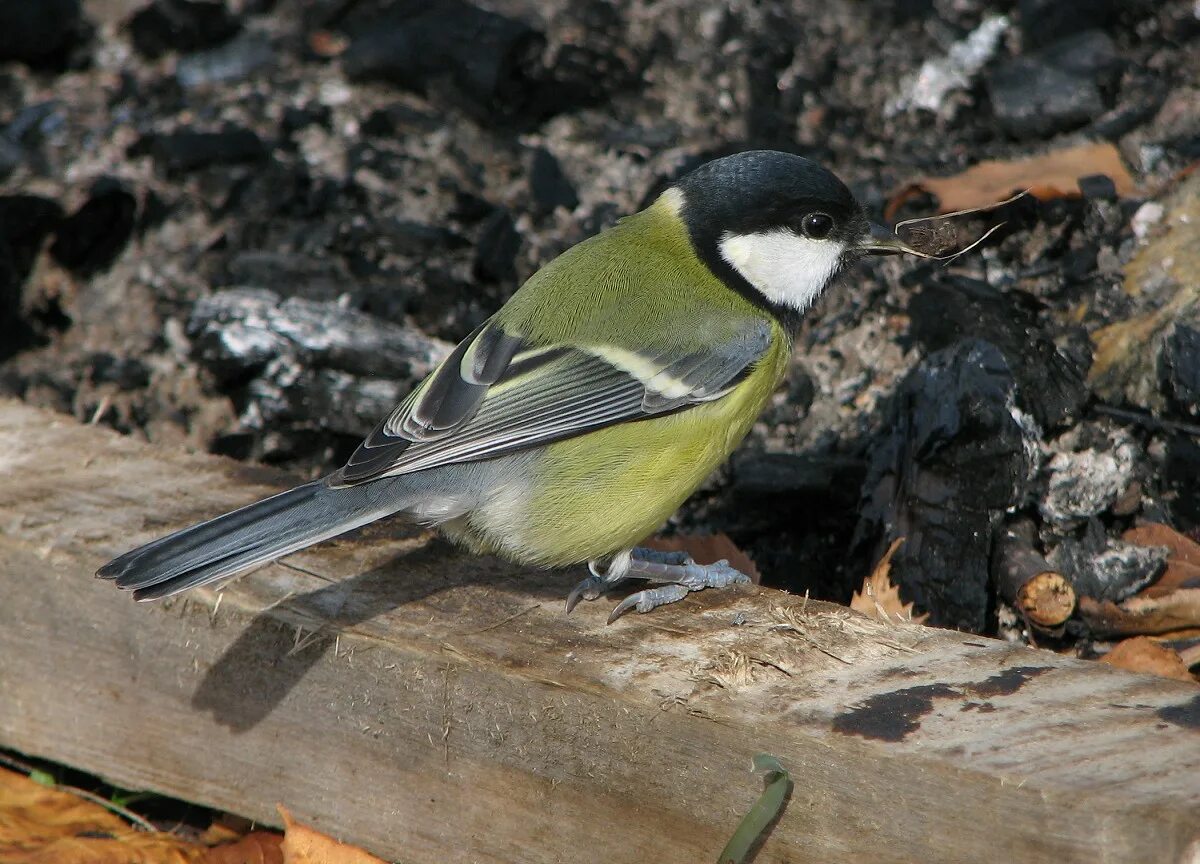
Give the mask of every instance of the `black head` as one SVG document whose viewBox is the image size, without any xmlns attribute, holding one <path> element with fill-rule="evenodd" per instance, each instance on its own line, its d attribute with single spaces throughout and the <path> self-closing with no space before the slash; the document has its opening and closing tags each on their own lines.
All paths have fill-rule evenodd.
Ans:
<svg viewBox="0 0 1200 864">
<path fill-rule="evenodd" d="M 881 251 L 871 247 L 872 229 L 861 208 L 841 179 L 810 159 L 775 151 L 750 151 L 711 161 L 685 176 L 673 187 L 680 213 L 699 256 L 713 272 L 737 290 L 786 319 L 795 319 L 825 288 L 845 265 L 866 251 Z"/>
</svg>

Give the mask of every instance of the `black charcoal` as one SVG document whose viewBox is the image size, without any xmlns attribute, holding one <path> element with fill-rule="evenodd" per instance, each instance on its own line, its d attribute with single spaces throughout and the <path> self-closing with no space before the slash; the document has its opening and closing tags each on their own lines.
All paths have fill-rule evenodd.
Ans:
<svg viewBox="0 0 1200 864">
<path fill-rule="evenodd" d="M 340 59 L 350 80 L 385 80 L 403 88 L 423 93 L 447 84 L 469 105 L 481 111 L 507 107 L 511 109 L 524 84 L 526 67 L 535 64 L 545 45 L 545 36 L 523 21 L 485 10 L 460 0 L 447 0 L 434 4 L 395 4 L 362 21 L 351 21 L 347 28 L 353 41 Z"/>
<path fill-rule="evenodd" d="M 15 142 L 5 135 L 0 134 L 0 182 L 6 181 L 20 165 L 24 159 L 24 152 L 19 143 Z"/>
<path fill-rule="evenodd" d="M 1089 395 L 1080 362 L 1059 348 L 1039 322 L 1037 300 L 1015 289 L 1004 293 L 982 281 L 932 271 L 922 271 L 920 275 L 921 290 L 909 303 L 910 333 L 927 351 L 939 350 L 968 335 L 985 339 L 1001 350 L 1018 383 L 1017 406 L 1030 413 L 1043 430 L 1055 427 L 1079 412 Z"/>
<path fill-rule="evenodd" d="M 38 328 L 29 320 L 23 300 L 24 285 L 44 241 L 58 225 L 62 218 L 62 209 L 56 202 L 33 195 L 0 196 L 0 360 L 5 360 L 36 341 Z"/>
<path fill-rule="evenodd" d="M 1114 201 L 1118 200 L 1118 195 L 1115 183 L 1111 177 L 1101 174 L 1094 174 L 1081 177 L 1077 180 L 1080 191 L 1084 198 L 1091 200 Z"/>
<path fill-rule="evenodd" d="M 98 352 L 89 358 L 90 373 L 89 378 L 93 384 L 114 384 L 122 391 L 131 391 L 147 386 L 151 376 L 149 367 L 138 358 L 117 356 L 106 352 Z"/>
<path fill-rule="evenodd" d="M 1037 463 L 1037 431 L 1013 411 L 1018 384 L 1001 350 L 980 339 L 967 339 L 929 355 L 899 384 L 883 438 L 871 445 L 871 463 L 862 489 L 863 502 L 853 547 L 874 563 L 895 537 L 907 538 L 893 559 L 892 576 L 905 598 L 930 613 L 933 624 L 982 632 L 989 626 L 989 565 L 992 533 L 1003 514 L 1026 498 Z"/>
<path fill-rule="evenodd" d="M 1084 125 L 1103 111 L 1105 106 L 1098 86 L 1086 76 L 1062 70 L 1041 59 L 1018 57 L 995 70 L 989 78 L 989 91 L 994 115 L 1000 126 L 1013 137 L 1020 139 L 1046 137 Z"/>
<path fill-rule="evenodd" d="M 579 31 L 605 44 L 581 44 L 571 39 L 548 57 L 546 34 L 525 20 L 499 14 L 460 0 L 445 0 L 435 4 L 399 3 L 379 9 L 368 3 L 358 15 L 352 11 L 340 25 L 352 38 L 340 61 L 350 80 L 382 80 L 435 99 L 447 99 L 491 123 L 532 124 L 559 113 L 600 102 L 616 90 L 636 85 L 638 78 L 612 47 L 622 26 L 616 11 L 606 4 L 592 4 L 587 11 L 599 20 L 584 22 Z"/>
<path fill-rule="evenodd" d="M 62 67 L 66 62 L 72 48 L 87 37 L 87 29 L 80 0 L 0 0 L 0 62 L 15 60 L 37 67 Z"/>
<path fill-rule="evenodd" d="M 424 377 L 448 352 L 447 344 L 424 336 L 412 328 L 393 324 L 334 302 L 314 301 L 296 297 L 281 300 L 278 294 L 262 289 L 234 288 L 218 292 L 197 302 L 186 326 L 199 362 L 223 380 L 229 381 L 259 374 L 267 363 L 283 359 L 296 366 L 329 368 L 359 376 L 377 375 L 391 379 L 414 380 Z"/>
<path fill-rule="evenodd" d="M 1200 326 L 1179 322 L 1165 340 L 1159 359 L 1160 377 L 1163 392 L 1178 410 L 1191 416 L 1200 415 Z"/>
<path fill-rule="evenodd" d="M 1020 0 L 1018 7 L 1018 19 L 1024 43 L 1027 47 L 1038 47 L 1089 29 L 1102 27 L 1108 24 L 1119 5 L 1118 0 Z"/>
<path fill-rule="evenodd" d="M 74 213 L 64 219 L 57 228 L 55 241 L 50 248 L 51 255 L 64 267 L 85 276 L 107 269 L 126 247 L 133 233 L 137 220 L 137 200 L 124 183 L 113 178 L 101 178 L 92 186 L 87 201 Z"/>
<path fill-rule="evenodd" d="M 241 24 L 222 0 L 156 0 L 136 12 L 129 21 L 128 28 L 135 49 L 146 58 L 155 59 L 170 51 L 185 53 L 215 46 L 229 39 L 239 32 Z"/>
<path fill-rule="evenodd" d="M 857 459 L 827 455 L 812 455 L 796 453 L 750 453 L 737 455 L 731 464 L 732 488 L 735 493 L 749 495 L 830 495 L 835 488 L 856 488 L 862 484 L 865 465 Z"/>
<path fill-rule="evenodd" d="M 578 205 L 579 199 L 574 186 L 564 172 L 557 158 L 545 148 L 536 148 L 532 153 L 529 170 L 529 188 L 535 211 L 539 215 L 549 215 L 559 206 L 569 211 Z"/>
<path fill-rule="evenodd" d="M 1151 547 L 1135 545 L 1108 537 L 1098 520 L 1091 520 L 1080 538 L 1066 538 L 1046 556 L 1051 566 L 1070 580 L 1078 595 L 1091 597 L 1096 600 L 1119 602 L 1131 596 L 1154 581 L 1162 572 L 1169 554 L 1168 548 L 1159 546 Z"/>
<path fill-rule="evenodd" d="M 145 136 L 131 148 L 131 155 L 151 154 L 159 168 L 169 176 L 175 176 L 216 164 L 232 164 L 261 161 L 266 158 L 268 151 L 262 139 L 252 130 L 234 126 L 227 126 L 218 131 L 202 131 L 186 128 L 169 133 Z"/>
<path fill-rule="evenodd" d="M 515 278 L 515 259 L 521 247 L 521 237 L 509 212 L 503 208 L 496 208 L 488 218 L 484 220 L 477 243 L 473 271 L 476 277 L 485 281 L 507 281 Z"/>
<path fill-rule="evenodd" d="M 994 69 L 988 80 L 993 112 L 1001 127 L 1016 138 L 1045 137 L 1081 126 L 1096 119 L 1107 108 L 1101 91 L 1111 86 L 1124 64 L 1111 38 L 1100 30 L 1088 30 L 1057 41 L 1038 52 L 1013 58 Z"/>
</svg>

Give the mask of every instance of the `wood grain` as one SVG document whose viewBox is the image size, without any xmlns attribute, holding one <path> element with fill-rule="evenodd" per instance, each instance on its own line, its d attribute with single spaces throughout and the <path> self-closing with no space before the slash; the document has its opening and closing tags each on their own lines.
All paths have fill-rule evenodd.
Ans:
<svg viewBox="0 0 1200 864">
<path fill-rule="evenodd" d="M 759 862 L 1179 862 L 1200 860 L 1200 689 L 942 630 L 877 623 L 842 609 L 755 587 L 694 595 L 673 607 L 604 626 L 612 600 L 583 605 L 568 618 L 561 607 L 576 574 L 523 572 L 495 560 L 471 558 L 400 523 L 379 525 L 257 571 L 220 592 L 200 591 L 160 604 L 140 604 L 90 575 L 107 558 L 163 532 L 275 491 L 284 478 L 230 461 L 157 448 L 13 403 L 0 403 L 0 744 L 97 772 L 126 787 L 153 789 L 274 823 L 276 801 L 321 830 L 404 862 L 691 862 L 713 860 L 760 788 L 748 769 L 754 752 L 771 751 L 790 769 L 797 784 L 785 814 L 759 856 Z"/>
</svg>

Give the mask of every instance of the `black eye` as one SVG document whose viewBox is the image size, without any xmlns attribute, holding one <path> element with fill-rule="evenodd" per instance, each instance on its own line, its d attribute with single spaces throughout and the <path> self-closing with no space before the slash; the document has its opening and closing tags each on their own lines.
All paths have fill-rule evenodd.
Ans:
<svg viewBox="0 0 1200 864">
<path fill-rule="evenodd" d="M 823 239 L 829 236 L 834 227 L 834 219 L 824 212 L 813 212 L 804 216 L 801 222 L 801 228 L 806 237 L 813 239 Z"/>
</svg>

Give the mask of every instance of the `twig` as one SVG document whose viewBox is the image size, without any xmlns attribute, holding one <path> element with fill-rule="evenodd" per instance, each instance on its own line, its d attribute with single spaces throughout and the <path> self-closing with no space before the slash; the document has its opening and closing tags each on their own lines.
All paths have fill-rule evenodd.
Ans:
<svg viewBox="0 0 1200 864">
<path fill-rule="evenodd" d="M 142 830 L 153 833 L 157 833 L 158 829 L 150 822 L 133 812 L 99 795 L 77 787 L 58 784 L 55 784 L 54 789 L 73 794 L 100 806 L 124 818 Z"/>
<path fill-rule="evenodd" d="M 1153 429 L 1161 431 L 1177 431 L 1186 434 L 1200 437 L 1200 425 L 1158 418 L 1143 413 L 1101 404 L 1096 404 L 1093 409 L 1098 413 L 1113 417 L 1119 420 L 1124 420 Z"/>
<path fill-rule="evenodd" d="M 139 815 L 104 797 L 78 787 L 53 782 L 46 787 L 62 792 L 69 793 L 102 807 L 122 817 L 142 830 L 154 833 L 158 830 L 154 825 Z M 28 777 L 36 773 L 45 774 L 31 764 L 4 754 L 0 754 L 0 764 L 13 770 L 24 774 Z"/>
<path fill-rule="evenodd" d="M 541 603 L 536 603 L 530 606 L 508 616 L 508 617 L 479 629 L 467 632 L 460 635 L 474 635 L 492 630 L 502 626 L 518 618 L 523 616 L 536 609 L 540 608 Z"/>
</svg>

